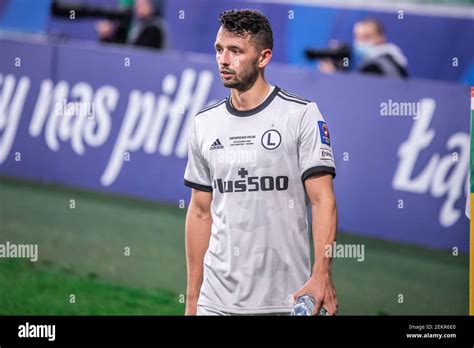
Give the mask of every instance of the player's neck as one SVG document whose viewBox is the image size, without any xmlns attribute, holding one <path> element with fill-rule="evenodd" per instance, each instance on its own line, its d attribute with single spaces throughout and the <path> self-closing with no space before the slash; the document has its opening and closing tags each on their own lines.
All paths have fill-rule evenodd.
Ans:
<svg viewBox="0 0 474 348">
<path fill-rule="evenodd" d="M 271 87 L 263 78 L 259 78 L 252 87 L 248 90 L 242 92 L 235 89 L 231 89 L 231 100 L 232 106 L 236 109 L 240 111 L 244 111 L 253 109 L 260 105 L 267 97 Z"/>
</svg>

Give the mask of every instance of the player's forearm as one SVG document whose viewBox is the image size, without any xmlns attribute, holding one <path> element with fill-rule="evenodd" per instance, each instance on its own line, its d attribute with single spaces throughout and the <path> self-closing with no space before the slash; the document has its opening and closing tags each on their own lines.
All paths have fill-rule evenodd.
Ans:
<svg viewBox="0 0 474 348">
<path fill-rule="evenodd" d="M 202 283 L 203 279 L 203 267 L 204 257 L 208 247 L 210 238 L 212 219 L 210 214 L 200 212 L 192 210 L 191 206 L 187 213 L 185 232 L 186 258 L 187 264 L 187 301 L 197 301 Z"/>
<path fill-rule="evenodd" d="M 333 243 L 336 239 L 337 219 L 337 211 L 335 198 L 333 194 L 327 194 L 312 203 L 312 231 L 314 243 L 315 260 L 313 268 L 313 276 L 315 277 L 330 274 L 331 268 L 332 255 L 328 255 L 326 251 L 328 246 L 332 247 Z"/>
</svg>

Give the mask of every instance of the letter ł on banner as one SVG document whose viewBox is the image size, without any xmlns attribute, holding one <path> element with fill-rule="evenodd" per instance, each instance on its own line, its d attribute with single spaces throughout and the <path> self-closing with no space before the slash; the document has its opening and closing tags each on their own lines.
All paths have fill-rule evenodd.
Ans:
<svg viewBox="0 0 474 348">
<path fill-rule="evenodd" d="M 469 135 L 461 132 L 452 134 L 447 142 L 447 150 L 451 151 L 442 158 L 439 153 L 433 153 L 429 162 L 416 178 L 411 178 L 420 152 L 429 147 L 435 136 L 435 129 L 429 129 L 436 105 L 435 100 L 426 98 L 420 101 L 421 108 L 419 116 L 414 122 L 408 139 L 401 144 L 398 151 L 399 162 L 392 183 L 394 189 L 414 193 L 423 194 L 429 192 L 434 197 L 446 196 L 439 214 L 439 222 L 444 227 L 449 227 L 456 223 L 461 216 L 461 211 L 455 207 L 456 201 L 462 197 L 464 183 L 468 178 L 469 150 Z M 458 150 L 459 156 L 455 162 L 452 157 L 453 150 Z"/>
</svg>

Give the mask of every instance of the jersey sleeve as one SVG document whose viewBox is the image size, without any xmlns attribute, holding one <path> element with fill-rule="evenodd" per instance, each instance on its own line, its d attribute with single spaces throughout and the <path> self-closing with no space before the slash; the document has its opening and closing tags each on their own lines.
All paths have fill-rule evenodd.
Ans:
<svg viewBox="0 0 474 348">
<path fill-rule="evenodd" d="M 190 139 L 188 143 L 188 160 L 184 176 L 184 184 L 188 187 L 208 192 L 212 192 L 212 189 L 210 175 L 210 171 L 206 161 L 203 155 L 200 147 L 198 143 L 198 139 L 196 129 L 196 119 L 194 119 Z"/>
<path fill-rule="evenodd" d="M 336 173 L 330 137 L 328 128 L 321 113 L 320 112 L 316 103 L 309 103 L 306 111 L 301 120 L 299 134 L 299 162 L 301 177 L 304 182 L 308 177 L 323 172 L 330 173 L 334 178 Z"/>
</svg>

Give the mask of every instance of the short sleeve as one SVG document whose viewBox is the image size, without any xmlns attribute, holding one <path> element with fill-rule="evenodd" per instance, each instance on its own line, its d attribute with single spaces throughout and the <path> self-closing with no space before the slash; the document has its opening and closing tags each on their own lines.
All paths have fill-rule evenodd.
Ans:
<svg viewBox="0 0 474 348">
<path fill-rule="evenodd" d="M 335 178 L 335 166 L 328 127 L 316 104 L 317 103 L 309 103 L 306 111 L 301 120 L 299 134 L 299 162 L 301 177 L 303 181 L 313 175 L 323 172 L 329 173 Z"/>
<path fill-rule="evenodd" d="M 198 139 L 196 129 L 196 117 L 193 122 L 193 126 L 188 144 L 188 160 L 184 176 L 184 184 L 189 187 L 203 191 L 212 192 L 212 189 L 210 175 L 210 171 L 208 166 L 202 154 L 201 149 L 198 143 Z"/>
</svg>

